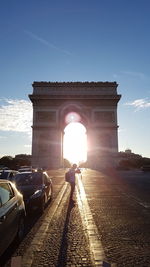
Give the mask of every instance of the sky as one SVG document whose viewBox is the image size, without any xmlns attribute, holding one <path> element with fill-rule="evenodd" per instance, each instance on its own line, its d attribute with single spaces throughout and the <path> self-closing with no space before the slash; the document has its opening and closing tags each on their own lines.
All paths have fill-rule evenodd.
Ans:
<svg viewBox="0 0 150 267">
<path fill-rule="evenodd" d="M 24 1 L 16 0 L 0 0 L 0 157 L 7 155 L 14 156 L 17 154 L 31 154 L 32 132 L 31 128 L 32 122 L 32 106 L 30 101 L 28 95 L 32 93 L 32 82 L 37 81 L 94 81 L 111 82 L 116 81 L 118 84 L 117 92 L 123 96 L 118 104 L 118 133 L 119 151 L 123 151 L 128 148 L 144 157 L 150 157 L 150 0 L 75 0 L 28 0 Z"/>
</svg>

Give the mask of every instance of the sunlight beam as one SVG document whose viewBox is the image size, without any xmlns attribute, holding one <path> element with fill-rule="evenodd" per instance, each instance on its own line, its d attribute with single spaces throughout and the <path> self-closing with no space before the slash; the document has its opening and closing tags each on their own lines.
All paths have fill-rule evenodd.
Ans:
<svg viewBox="0 0 150 267">
<path fill-rule="evenodd" d="M 64 131 L 65 132 L 64 137 L 64 144 L 63 148 L 64 154 L 64 158 L 68 159 L 71 163 L 75 163 L 78 164 L 87 160 L 87 140 L 86 129 L 81 123 L 77 122 L 70 122 L 66 127 Z"/>
</svg>

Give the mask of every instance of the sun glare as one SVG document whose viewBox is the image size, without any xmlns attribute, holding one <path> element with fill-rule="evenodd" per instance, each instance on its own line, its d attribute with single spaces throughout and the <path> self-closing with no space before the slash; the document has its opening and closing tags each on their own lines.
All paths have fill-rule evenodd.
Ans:
<svg viewBox="0 0 150 267">
<path fill-rule="evenodd" d="M 81 123 L 77 122 L 70 122 L 66 127 L 64 131 L 65 132 L 64 137 L 64 144 L 63 148 L 64 154 L 64 158 L 68 159 L 71 163 L 76 163 L 78 164 L 87 160 L 87 140 L 86 129 Z"/>
</svg>

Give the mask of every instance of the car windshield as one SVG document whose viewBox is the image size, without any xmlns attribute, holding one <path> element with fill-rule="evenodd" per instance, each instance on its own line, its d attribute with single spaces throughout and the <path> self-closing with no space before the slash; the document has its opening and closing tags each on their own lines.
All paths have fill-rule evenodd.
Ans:
<svg viewBox="0 0 150 267">
<path fill-rule="evenodd" d="M 6 172 L 2 171 L 1 173 L 0 171 L 0 179 L 7 179 L 8 175 L 8 172 Z"/>
<path fill-rule="evenodd" d="M 42 173 L 41 173 L 35 172 L 37 173 L 25 173 L 17 174 L 15 178 L 15 181 L 16 185 L 20 186 L 25 185 L 25 186 L 28 185 L 38 185 L 42 184 Z"/>
</svg>

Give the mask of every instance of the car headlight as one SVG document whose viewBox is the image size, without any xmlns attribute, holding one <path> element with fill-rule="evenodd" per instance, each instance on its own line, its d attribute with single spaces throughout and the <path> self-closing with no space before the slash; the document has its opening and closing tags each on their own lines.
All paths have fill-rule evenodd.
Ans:
<svg viewBox="0 0 150 267">
<path fill-rule="evenodd" d="M 42 190 L 40 189 L 36 191 L 35 192 L 30 198 L 33 199 L 40 197 L 42 193 Z"/>
</svg>

